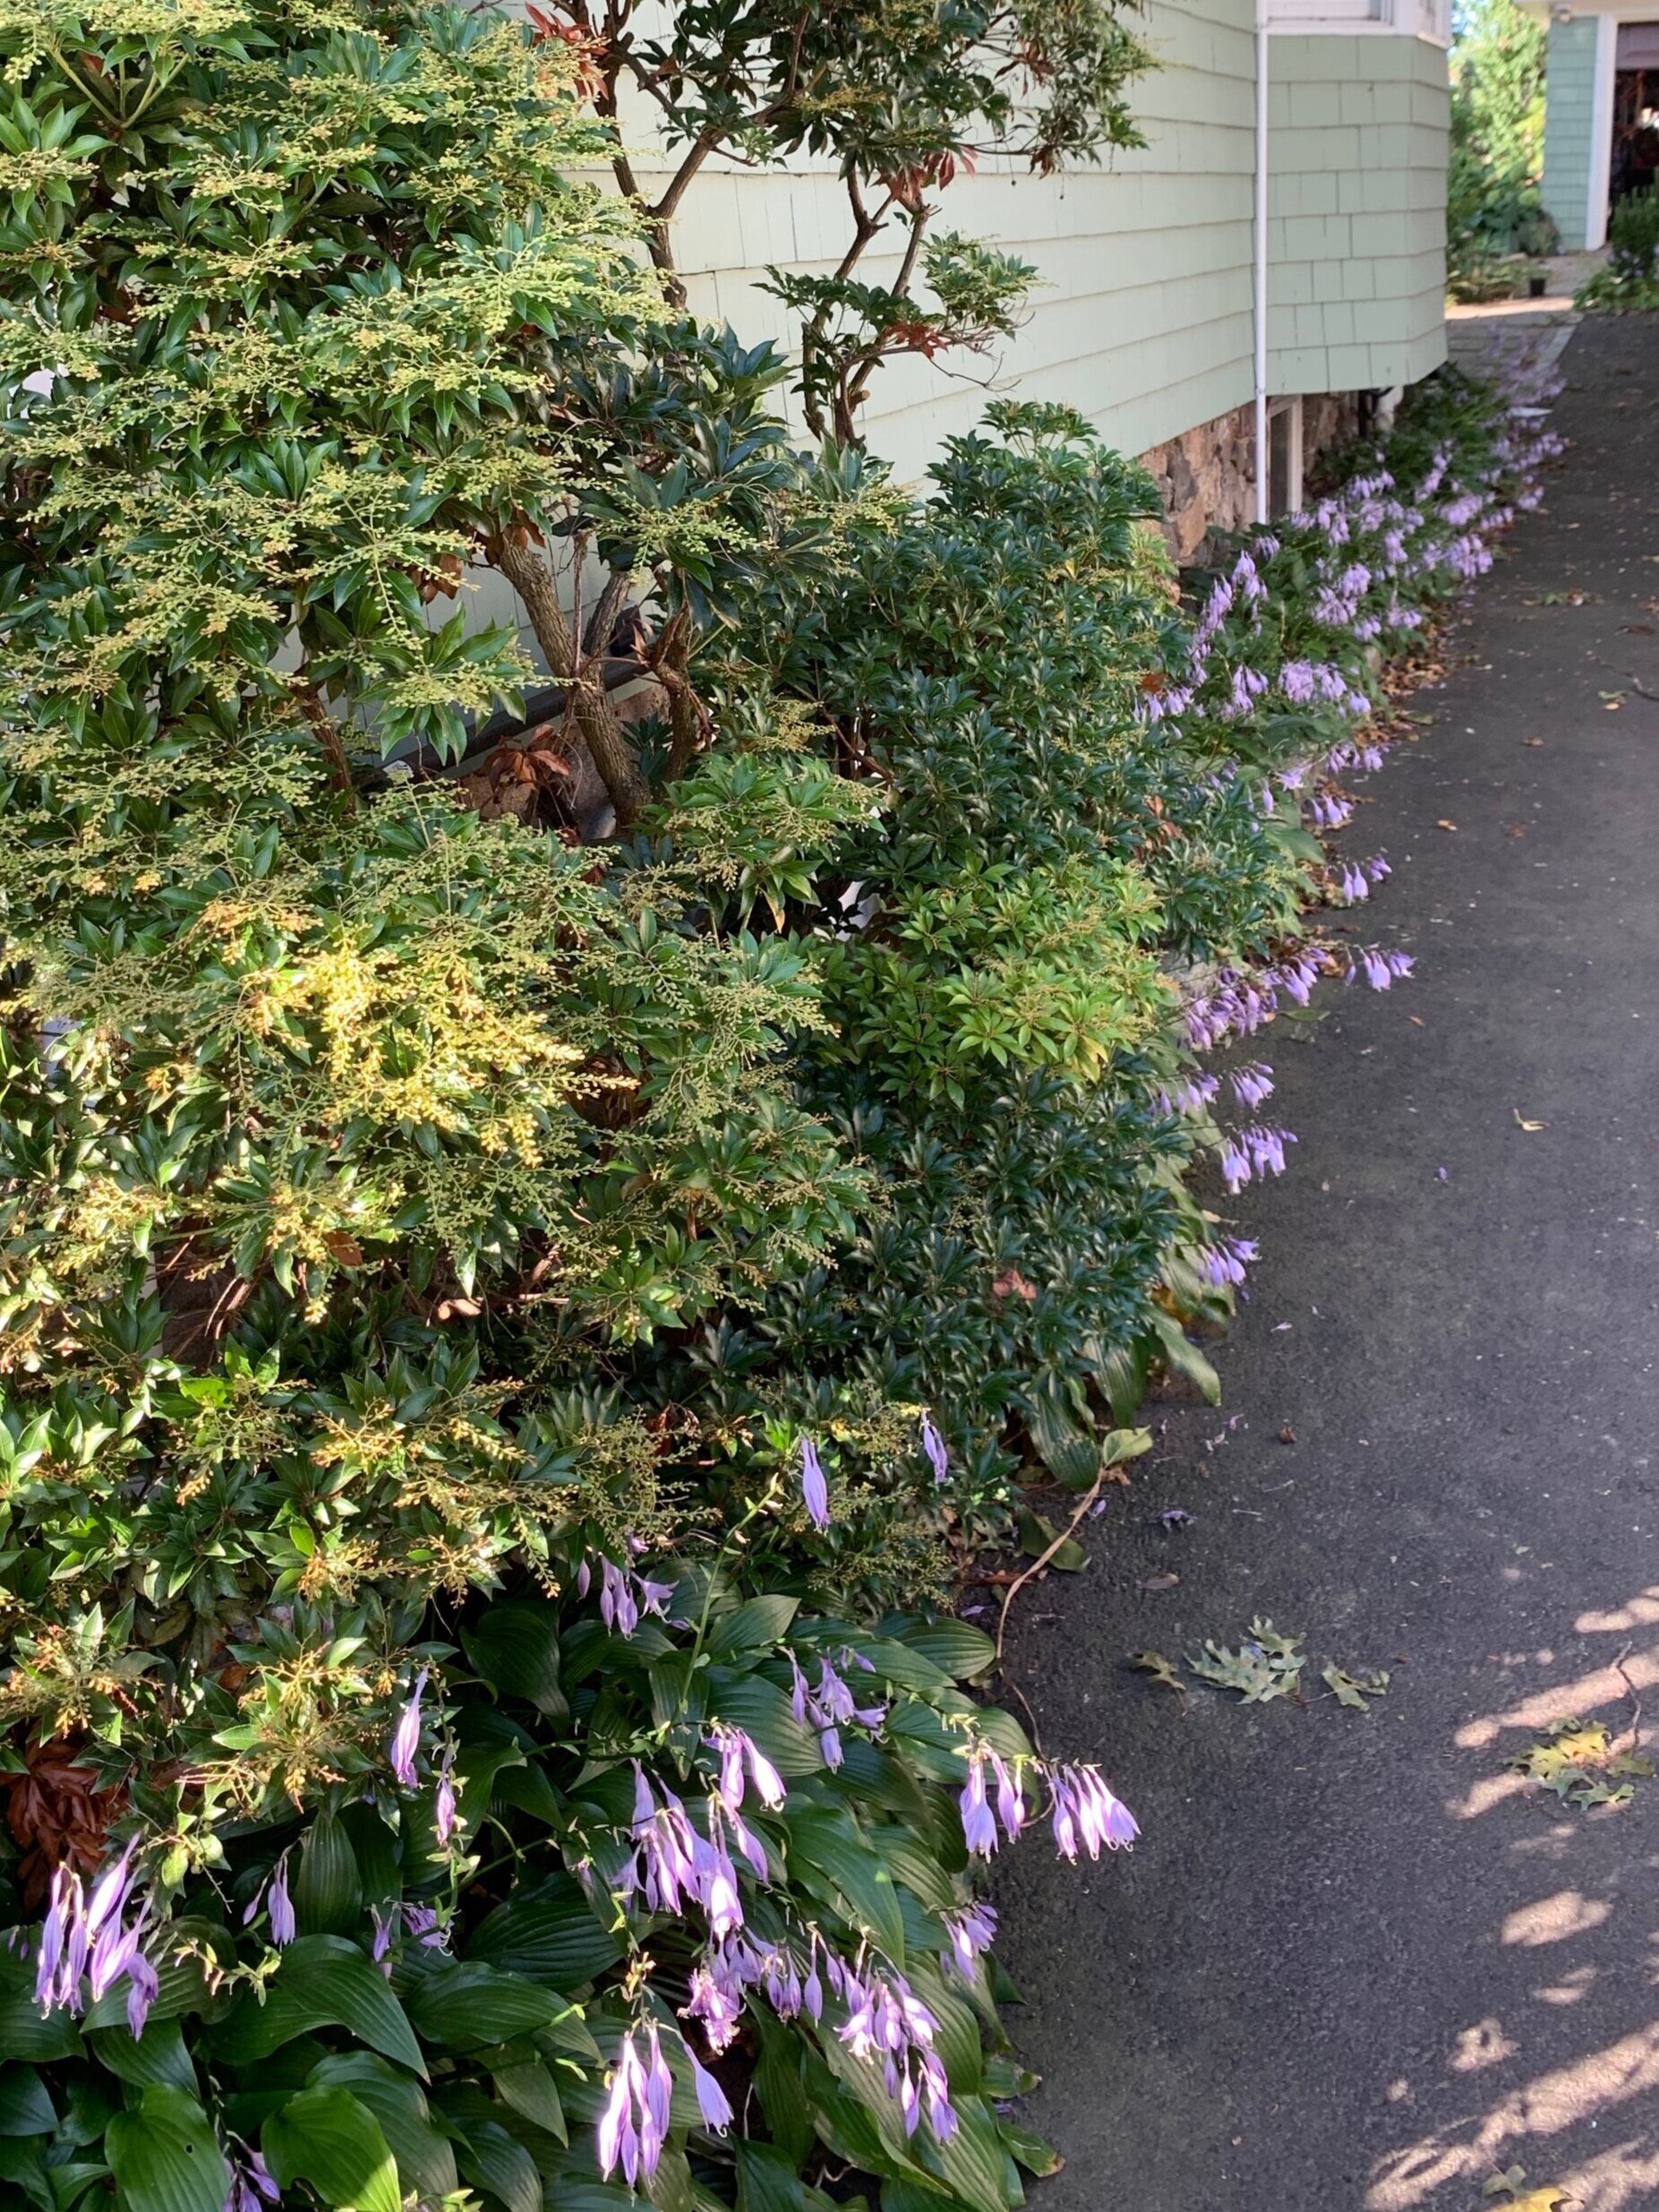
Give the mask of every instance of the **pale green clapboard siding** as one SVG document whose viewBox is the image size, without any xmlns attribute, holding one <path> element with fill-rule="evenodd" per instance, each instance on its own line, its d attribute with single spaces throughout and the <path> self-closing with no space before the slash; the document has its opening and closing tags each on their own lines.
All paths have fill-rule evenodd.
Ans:
<svg viewBox="0 0 1659 2212">
<path fill-rule="evenodd" d="M 1544 205 L 1558 224 L 1563 251 L 1576 251 L 1585 247 L 1592 152 L 1597 22 L 1591 15 L 1550 23 L 1547 46 L 1544 159 L 1541 191 Z"/>
<path fill-rule="evenodd" d="M 1270 381 L 1276 394 L 1389 387 L 1415 381 L 1443 361 L 1445 173 L 1449 107 L 1444 52 L 1425 41 L 1392 35 L 1274 35 L 1270 50 Z"/>
<path fill-rule="evenodd" d="M 908 359 L 879 372 L 863 419 L 870 442 L 906 479 L 918 476 L 948 435 L 972 428 L 993 389 L 1075 405 L 1119 448 L 1135 453 L 1250 402 L 1253 386 L 1253 0 L 1150 0 L 1139 27 L 1160 64 L 1134 88 L 1134 109 L 1148 144 L 1056 178 L 1039 178 L 996 161 L 949 188 L 943 223 L 1022 254 L 1040 270 L 1029 322 L 976 381 Z M 1281 393 L 1385 386 L 1423 375 L 1442 357 L 1443 221 L 1447 99 L 1444 54 L 1412 38 L 1274 35 L 1272 388 Z M 746 339 L 788 337 L 787 319 L 762 288 L 767 263 L 828 272 L 848 237 L 845 200 L 834 175 L 805 162 L 763 174 L 711 163 L 686 195 L 673 236 L 693 311 L 731 323 Z M 663 167 L 644 110 L 623 118 L 646 194 Z M 881 282 L 896 264 L 872 253 L 859 273 Z"/>
<path fill-rule="evenodd" d="M 947 435 L 971 429 L 983 413 L 990 378 L 997 390 L 1077 406 L 1119 447 L 1135 453 L 1249 400 L 1252 371 L 1251 187 L 1253 157 L 1253 0 L 1152 0 L 1142 29 L 1161 64 L 1136 87 L 1134 106 L 1147 146 L 1114 154 L 1102 166 L 1045 180 L 997 163 L 954 183 L 946 195 L 943 222 L 1020 254 L 1041 271 L 1028 322 L 1013 341 L 967 381 L 916 359 L 890 363 L 877 377 L 864 420 L 870 442 L 906 477 L 918 476 Z M 832 175 L 711 175 L 693 187 L 676 230 L 676 253 L 696 308 L 729 321 L 747 336 L 787 334 L 777 304 L 759 289 L 767 261 L 827 271 L 846 240 L 846 203 Z M 859 272 L 881 282 L 895 262 L 872 253 Z"/>
</svg>

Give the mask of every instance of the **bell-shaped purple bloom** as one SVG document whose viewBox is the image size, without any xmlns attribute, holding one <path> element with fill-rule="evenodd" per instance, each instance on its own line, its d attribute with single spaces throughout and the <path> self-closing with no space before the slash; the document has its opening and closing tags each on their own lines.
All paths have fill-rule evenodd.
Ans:
<svg viewBox="0 0 1659 2212">
<path fill-rule="evenodd" d="M 286 1851 L 278 1859 L 270 1878 L 266 1899 L 269 1913 L 272 1943 L 279 1948 L 285 1947 L 295 1938 L 296 1920 L 287 1884 L 287 1859 Z"/>
<path fill-rule="evenodd" d="M 411 1694 L 401 1710 L 389 1745 L 389 1759 L 395 1778 L 405 1788 L 414 1787 L 416 1779 L 415 1760 L 421 1739 L 421 1710 L 423 1695 L 429 1671 L 423 1668 L 418 1674 Z"/>
<path fill-rule="evenodd" d="M 699 2112 L 706 2128 L 717 2134 L 724 2134 L 732 2123 L 732 2109 L 723 2089 L 714 2075 L 704 2067 L 688 2047 L 687 2053 L 690 2062 Z"/>
<path fill-rule="evenodd" d="M 977 1902 L 968 1908 L 945 1911 L 940 1916 L 950 1942 L 946 1956 L 964 1979 L 972 1980 L 977 1959 L 989 1949 L 995 1939 L 997 1923 L 996 1910 L 988 1903 Z"/>
<path fill-rule="evenodd" d="M 445 1754 L 440 1774 L 434 1805 L 434 1828 L 437 1840 L 440 1847 L 447 1848 L 457 1830 L 458 1823 L 457 1799 L 452 1779 L 454 1753 L 450 1751 Z"/>
<path fill-rule="evenodd" d="M 800 1481 L 803 1502 L 809 1518 L 816 1529 L 822 1532 L 828 1529 L 830 1522 L 827 1482 L 814 1441 L 811 1437 L 802 1437 L 801 1442 Z"/>
<path fill-rule="evenodd" d="M 924 1414 L 921 1420 L 920 1436 L 924 1451 L 930 1463 L 936 1485 L 945 1483 L 949 1475 L 949 1459 L 947 1450 L 943 1439 L 929 1416 Z"/>
</svg>

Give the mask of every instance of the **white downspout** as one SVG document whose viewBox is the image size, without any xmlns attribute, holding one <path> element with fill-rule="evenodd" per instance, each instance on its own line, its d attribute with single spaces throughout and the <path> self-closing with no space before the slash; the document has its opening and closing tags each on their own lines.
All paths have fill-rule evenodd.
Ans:
<svg viewBox="0 0 1659 2212">
<path fill-rule="evenodd" d="M 1269 347 L 1268 343 L 1269 279 L 1268 227 L 1269 189 L 1269 53 L 1268 0 L 1255 0 L 1255 89 L 1256 92 L 1254 189 L 1254 401 L 1256 469 L 1256 519 L 1261 525 L 1270 520 L 1270 465 L 1268 427 Z"/>
</svg>

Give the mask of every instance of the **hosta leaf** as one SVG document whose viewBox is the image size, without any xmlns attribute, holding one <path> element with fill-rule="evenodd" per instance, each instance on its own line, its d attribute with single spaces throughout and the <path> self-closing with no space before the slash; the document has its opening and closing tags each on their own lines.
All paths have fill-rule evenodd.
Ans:
<svg viewBox="0 0 1659 2212">
<path fill-rule="evenodd" d="M 561 1685 L 557 1611 L 548 1602 L 529 1599 L 497 1602 L 461 1638 L 468 1659 L 478 1675 L 500 1695 L 526 1701 L 551 1719 L 566 1719 L 569 1708 Z"/>
<path fill-rule="evenodd" d="M 359 1925 L 362 1916 L 363 1882 L 355 1851 L 344 1826 L 332 1813 L 324 1811 L 313 1822 L 302 1842 L 292 1892 L 297 1924 L 302 1933 L 346 1934 Z"/>
<path fill-rule="evenodd" d="M 0 2138 L 20 2138 L 50 2134 L 56 2128 L 57 2119 L 51 2097 L 36 2070 L 25 2065 L 0 2065 Z"/>
<path fill-rule="evenodd" d="M 615 1964 L 621 1955 L 621 1942 L 599 1925 L 577 1882 L 562 1874 L 545 1884 L 536 1895 L 511 1899 L 485 1916 L 468 1944 L 469 1955 L 557 1990 L 569 1991 L 586 1984 Z"/>
<path fill-rule="evenodd" d="M 711 1626 L 706 1647 L 713 1658 L 723 1659 L 753 1650 L 770 1651 L 784 1639 L 800 1607 L 799 1599 L 780 1594 L 768 1594 L 751 1599 L 731 1611 L 717 1617 Z"/>
<path fill-rule="evenodd" d="M 554 2136 L 561 2143 L 568 2142 L 568 2131 L 555 2081 L 548 2068 L 538 2060 L 531 2059 L 497 2067 L 492 2071 L 492 2079 L 502 2100 L 535 2126 Z"/>
<path fill-rule="evenodd" d="M 87 2041 L 96 2058 L 123 2082 L 141 2086 L 167 2082 L 194 2096 L 198 2087 L 196 2074 L 177 2019 L 152 2019 L 147 2021 L 143 2036 L 135 2041 L 126 2027 L 90 2030 Z"/>
<path fill-rule="evenodd" d="M 311 2071 L 308 2086 L 345 2088 L 374 2114 L 398 2165 L 400 2182 L 434 2199 L 454 2192 L 458 2180 L 453 2149 L 447 2137 L 433 2125 L 425 2095 L 419 2083 L 374 2053 L 358 2052 L 325 2057 Z"/>
<path fill-rule="evenodd" d="M 838 2205 L 798 2176 L 794 2162 L 777 2144 L 741 2141 L 737 2143 L 738 2212 L 845 2212 L 845 2205 Z M 939 2212 L 940 2199 L 934 2198 L 935 2212 Z"/>
<path fill-rule="evenodd" d="M 497 2122 L 469 2121 L 457 2147 L 457 2163 L 464 2180 L 498 2198 L 509 2212 L 543 2212 L 543 2194 L 540 2173 L 529 2151 Z"/>
<path fill-rule="evenodd" d="M 211 2032 L 210 2041 L 217 2056 L 233 2065 L 252 2066 L 295 2037 L 320 2027 L 344 2027 L 372 2049 L 423 2076 L 425 2064 L 408 2019 L 379 1970 L 357 1947 L 335 1935 L 302 1936 L 287 1948 L 261 2003 L 252 1991 L 245 1993 L 228 2019 Z"/>
<path fill-rule="evenodd" d="M 825 1882 L 852 1920 L 873 1938 L 894 1964 L 902 1967 L 905 1959 L 903 1925 L 891 1875 L 871 1851 L 868 1841 L 848 1812 L 790 1807 L 784 1816 L 790 1838 L 789 1857 L 791 1874 L 807 1876 L 810 1885 L 821 1889 Z"/>
<path fill-rule="evenodd" d="M 222 2212 L 232 2176 L 207 2115 L 194 2097 L 168 2084 L 146 2087 L 136 2107 L 115 2113 L 106 2131 L 105 2149 L 123 2212 Z"/>
<path fill-rule="evenodd" d="M 300 2179 L 308 2182 L 326 2204 L 342 2212 L 401 2212 L 402 2194 L 397 2165 L 375 2114 L 356 2096 L 340 2086 L 319 2086 L 302 2090 L 266 2121 L 261 2132 L 261 2149 L 275 2179 L 286 2188 Z"/>
<path fill-rule="evenodd" d="M 430 2042 L 458 2051 L 478 2049 L 545 2026 L 565 2008 L 560 1995 L 536 1982 L 478 1959 L 449 1962 L 425 1975 L 406 1998 L 409 2014 L 421 2035 Z"/>
</svg>

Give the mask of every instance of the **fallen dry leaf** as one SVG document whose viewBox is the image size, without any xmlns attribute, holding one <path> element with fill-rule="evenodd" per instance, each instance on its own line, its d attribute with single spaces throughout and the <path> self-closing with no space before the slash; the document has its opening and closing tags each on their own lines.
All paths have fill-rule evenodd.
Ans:
<svg viewBox="0 0 1659 2212">
<path fill-rule="evenodd" d="M 1529 1132 L 1538 1132 L 1548 1128 L 1550 1125 L 1547 1120 L 1524 1119 L 1518 1109 L 1512 1109 L 1515 1122 L 1522 1130 Z"/>
<path fill-rule="evenodd" d="M 1159 1651 L 1150 1649 L 1131 1653 L 1128 1657 L 1128 1664 L 1133 1668 L 1150 1674 L 1157 1684 L 1173 1692 L 1180 1699 L 1184 1710 L 1186 1703 L 1186 1692 L 1173 1662 Z"/>
<path fill-rule="evenodd" d="M 1528 736 L 1521 742 L 1528 748 L 1540 749 L 1544 748 L 1545 742 L 1543 738 L 1535 736 Z"/>
<path fill-rule="evenodd" d="M 1283 1425 L 1278 1434 L 1278 1440 L 1284 1445 L 1295 1445 L 1297 1441 L 1297 1436 L 1293 1427 L 1287 1423 Z"/>
<path fill-rule="evenodd" d="M 1514 839 L 1523 838 L 1528 834 L 1529 825 L 1524 821 L 1517 819 L 1506 823 L 1505 831 L 1507 836 Z"/>
<path fill-rule="evenodd" d="M 1407 1016 L 1408 1021 L 1415 1025 L 1421 1027 L 1425 1026 L 1424 1018 L 1414 1014 Z"/>
<path fill-rule="evenodd" d="M 1137 1590 L 1145 1592 L 1165 1592 L 1178 1586 L 1180 1575 L 1172 1570 L 1142 1579 L 1136 1584 Z"/>
<path fill-rule="evenodd" d="M 1435 825 L 1443 830 L 1455 832 L 1458 828 L 1456 822 L 1448 819 L 1441 818 Z"/>
</svg>

